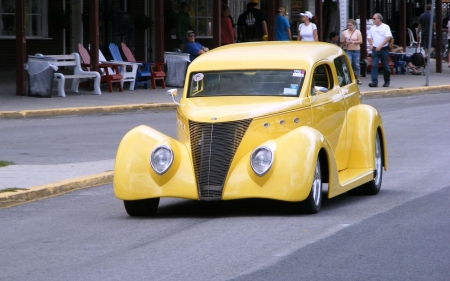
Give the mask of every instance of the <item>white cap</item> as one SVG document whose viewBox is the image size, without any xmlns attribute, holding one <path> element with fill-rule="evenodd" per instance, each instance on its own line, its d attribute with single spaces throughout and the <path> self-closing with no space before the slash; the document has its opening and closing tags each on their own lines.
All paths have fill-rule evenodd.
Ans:
<svg viewBox="0 0 450 281">
<path fill-rule="evenodd" d="M 306 16 L 310 19 L 312 19 L 313 16 L 311 12 L 307 11 L 303 12 L 305 13 L 300 13 L 300 16 Z"/>
</svg>

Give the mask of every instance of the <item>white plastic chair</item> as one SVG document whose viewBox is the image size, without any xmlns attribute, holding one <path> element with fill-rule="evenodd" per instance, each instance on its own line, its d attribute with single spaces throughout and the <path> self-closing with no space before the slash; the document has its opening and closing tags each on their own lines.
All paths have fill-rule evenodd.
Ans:
<svg viewBox="0 0 450 281">
<path fill-rule="evenodd" d="M 410 28 L 407 28 L 410 39 L 410 46 L 414 46 L 418 43 L 414 37 L 414 34 Z"/>
</svg>

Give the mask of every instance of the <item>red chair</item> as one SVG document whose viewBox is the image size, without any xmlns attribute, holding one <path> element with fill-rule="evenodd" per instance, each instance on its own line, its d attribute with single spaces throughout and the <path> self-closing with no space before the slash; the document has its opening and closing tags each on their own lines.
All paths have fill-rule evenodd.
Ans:
<svg viewBox="0 0 450 281">
<path fill-rule="evenodd" d="M 389 55 L 388 59 L 388 63 L 391 73 L 391 75 L 395 75 L 394 67 L 394 63 Z M 366 58 L 368 62 L 367 68 L 367 72 L 370 72 L 372 68 L 372 58 L 369 53 L 368 58 Z M 382 68 L 383 67 L 381 61 L 381 59 L 378 65 L 378 68 Z"/>
<path fill-rule="evenodd" d="M 136 61 L 131 51 L 126 45 L 126 44 L 122 42 L 121 44 L 121 48 L 124 55 L 129 62 L 138 62 L 149 65 L 149 69 L 151 74 L 150 78 L 153 90 L 154 89 L 156 89 L 156 80 L 160 81 L 162 86 L 160 87 L 165 88 L 165 77 L 166 75 L 162 68 L 162 66 L 166 64 L 165 63 L 159 62 L 148 62 Z"/>
<path fill-rule="evenodd" d="M 113 91 L 112 87 L 112 83 L 119 83 L 119 92 L 123 92 L 122 83 L 122 76 L 120 73 L 118 65 L 110 64 L 106 63 L 102 63 L 98 66 L 101 68 L 101 82 L 107 83 L 109 93 Z M 87 67 L 88 71 L 91 67 L 90 57 L 89 53 L 83 45 L 79 43 L 78 46 L 78 52 L 80 55 L 82 62 L 82 66 Z"/>
</svg>

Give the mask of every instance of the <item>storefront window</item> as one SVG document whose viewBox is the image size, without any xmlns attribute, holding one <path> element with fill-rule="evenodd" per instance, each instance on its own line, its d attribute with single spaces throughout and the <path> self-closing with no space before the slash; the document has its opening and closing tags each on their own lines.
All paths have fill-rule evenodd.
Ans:
<svg viewBox="0 0 450 281">
<path fill-rule="evenodd" d="M 25 23 L 26 27 L 25 31 L 27 37 L 47 37 L 47 0 L 25 0 Z M 16 13 L 15 4 L 16 0 L 0 0 L 0 37 L 6 38 L 11 37 L 15 37 L 16 30 L 15 29 L 15 11 Z"/>
<path fill-rule="evenodd" d="M 198 36 L 212 36 L 212 13 L 213 15 L 212 6 L 212 0 L 198 0 L 196 1 L 190 1 L 191 3 L 189 8 L 189 12 L 191 15 L 191 24 L 195 31 Z"/>
</svg>

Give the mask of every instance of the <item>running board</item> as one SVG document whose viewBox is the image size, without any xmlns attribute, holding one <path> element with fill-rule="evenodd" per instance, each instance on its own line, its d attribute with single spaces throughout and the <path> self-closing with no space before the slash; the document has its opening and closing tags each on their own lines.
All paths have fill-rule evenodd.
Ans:
<svg viewBox="0 0 450 281">
<path fill-rule="evenodd" d="M 328 198 L 331 198 L 346 192 L 352 189 L 370 181 L 374 179 L 376 170 L 368 169 L 347 169 L 342 171 L 338 172 L 339 183 L 329 190 L 328 194 Z"/>
</svg>

